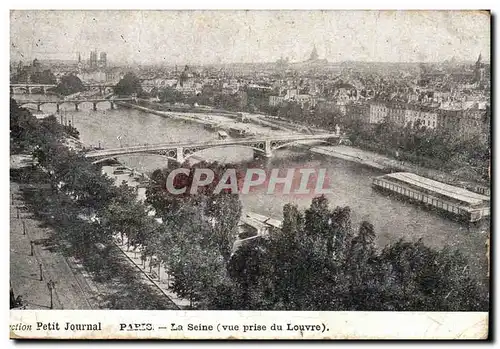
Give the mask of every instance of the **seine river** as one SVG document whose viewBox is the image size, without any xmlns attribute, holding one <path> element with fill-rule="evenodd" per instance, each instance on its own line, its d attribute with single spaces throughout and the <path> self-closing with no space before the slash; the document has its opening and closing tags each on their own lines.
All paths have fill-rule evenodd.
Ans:
<svg viewBox="0 0 500 349">
<path fill-rule="evenodd" d="M 408 240 L 415 240 L 422 238 L 427 245 L 439 248 L 450 246 L 459 249 L 468 256 L 473 269 L 482 271 L 481 275 L 486 278 L 487 262 L 485 254 L 488 224 L 484 223 L 480 226 L 470 226 L 449 220 L 432 211 L 384 195 L 372 189 L 371 184 L 372 178 L 382 174 L 380 171 L 354 163 L 302 150 L 285 149 L 277 151 L 271 159 L 260 160 L 256 163 L 253 159 L 251 149 L 232 147 L 206 150 L 198 154 L 205 159 L 250 164 L 264 168 L 323 168 L 327 170 L 328 186 L 333 189 L 331 194 L 326 195 L 332 207 L 349 205 L 351 209 L 353 222 L 355 226 L 365 219 L 374 225 L 377 235 L 377 246 L 382 247 L 401 238 Z M 88 146 L 116 147 L 131 145 L 160 143 L 173 141 L 196 142 L 217 139 L 217 133 L 207 130 L 202 125 L 167 118 L 130 109 L 120 108 L 111 110 L 108 102 L 98 103 L 98 111 L 93 111 L 91 103 L 83 103 L 76 112 L 73 104 L 62 104 L 60 114 L 65 122 L 72 122 L 79 131 L 81 141 Z M 288 202 L 294 202 L 301 208 L 306 208 L 311 202 L 311 196 L 268 195 L 264 187 L 245 195 L 240 196 L 245 210 L 251 211 L 278 219 L 282 219 L 282 206 Z M 119 157 L 121 162 L 140 171 L 150 172 L 158 168 L 167 166 L 167 159 L 154 155 L 136 155 Z M 29 99 L 46 99 L 48 96 L 16 95 L 16 100 Z M 55 113 L 56 109 L 55 104 L 42 105 L 42 113 Z"/>
</svg>

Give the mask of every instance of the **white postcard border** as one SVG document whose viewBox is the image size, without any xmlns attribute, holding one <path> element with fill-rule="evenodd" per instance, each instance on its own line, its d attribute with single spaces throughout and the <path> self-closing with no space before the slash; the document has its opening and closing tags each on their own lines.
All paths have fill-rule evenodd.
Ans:
<svg viewBox="0 0 500 349">
<path fill-rule="evenodd" d="M 328 339 L 488 339 L 488 313 L 484 312 L 360 312 L 262 311 L 151 311 L 71 310 L 10 310 L 10 339 L 213 339 L 311 339 L 315 340 Z"/>
</svg>

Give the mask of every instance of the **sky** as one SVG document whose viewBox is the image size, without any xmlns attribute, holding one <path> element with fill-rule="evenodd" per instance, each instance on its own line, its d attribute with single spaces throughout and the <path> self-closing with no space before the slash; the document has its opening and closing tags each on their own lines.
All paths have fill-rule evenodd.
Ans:
<svg viewBox="0 0 500 349">
<path fill-rule="evenodd" d="M 295 11 L 157 11 L 77 10 L 51 11 L 47 10 L 23 11 L 16 10 L 10 12 L 10 50 L 11 60 L 54 59 L 77 59 L 79 52 L 84 60 L 88 60 L 91 50 L 105 51 L 109 61 L 124 64 L 140 63 L 195 64 L 259 62 L 272 62 L 284 56 L 295 62 L 307 60 L 315 44 L 320 57 L 332 62 L 350 61 L 405 62 L 423 62 L 442 61 L 454 57 L 458 60 L 473 61 L 481 53 L 484 60 L 489 61 L 490 47 L 490 17 L 488 12 L 470 11 Z"/>
</svg>

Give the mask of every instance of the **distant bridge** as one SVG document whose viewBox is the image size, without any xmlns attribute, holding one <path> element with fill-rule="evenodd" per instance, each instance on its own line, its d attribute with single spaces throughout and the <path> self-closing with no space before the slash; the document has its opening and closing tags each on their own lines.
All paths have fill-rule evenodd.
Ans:
<svg viewBox="0 0 500 349">
<path fill-rule="evenodd" d="M 36 84 L 28 83 L 24 84 L 20 83 L 11 83 L 10 86 L 10 93 L 14 93 L 17 88 L 18 93 L 19 91 L 20 90 L 26 92 L 26 93 L 31 94 L 33 89 L 40 89 L 43 94 L 45 94 L 48 88 L 56 87 L 58 85 L 54 84 Z"/>
<path fill-rule="evenodd" d="M 267 157 L 271 157 L 274 151 L 300 141 L 318 141 L 327 143 L 336 142 L 345 137 L 339 134 L 328 134 L 306 135 L 296 134 L 298 135 L 292 135 L 269 137 L 254 137 L 242 139 L 209 141 L 197 143 L 193 142 L 181 143 L 175 142 L 160 144 L 127 147 L 89 151 L 85 155 L 86 158 L 93 159 L 94 164 L 109 160 L 121 155 L 125 155 L 142 153 L 162 155 L 179 163 L 183 163 L 184 161 L 198 152 L 205 149 L 232 146 L 240 146 L 253 149 L 255 153 L 260 153 Z"/>
<path fill-rule="evenodd" d="M 117 98 L 113 99 L 95 98 L 93 99 L 78 99 L 58 100 L 54 101 L 46 100 L 26 100 L 18 101 L 19 106 L 21 106 L 29 104 L 33 104 L 37 106 L 37 110 L 41 112 L 41 106 L 45 104 L 56 104 L 57 112 L 61 111 L 60 110 L 60 105 L 66 103 L 73 103 L 75 106 L 75 110 L 79 111 L 79 105 L 86 102 L 93 103 L 93 109 L 97 111 L 97 104 L 101 102 L 106 102 L 110 103 L 111 109 L 115 109 L 115 102 L 124 101 L 135 101 L 135 98 Z"/>
<path fill-rule="evenodd" d="M 38 89 L 42 94 L 46 94 L 49 88 L 52 88 L 58 86 L 55 84 L 45 84 L 23 83 L 10 83 L 10 93 L 17 93 L 24 92 L 31 95 L 34 89 Z M 83 83 L 84 86 L 88 88 L 99 88 L 101 94 L 114 88 L 117 84 L 103 83 Z"/>
<path fill-rule="evenodd" d="M 38 89 L 42 94 L 46 94 L 49 88 L 52 88 L 58 86 L 55 84 L 45 84 L 23 83 L 10 83 L 10 94 L 24 92 L 31 95 L 34 89 Z M 101 94 L 112 91 L 116 86 L 116 84 L 113 84 L 104 82 L 102 83 L 83 83 L 84 86 L 88 88 L 98 88 Z M 160 86 L 153 84 L 144 83 L 140 85 L 143 87 L 166 87 L 164 86 Z"/>
</svg>

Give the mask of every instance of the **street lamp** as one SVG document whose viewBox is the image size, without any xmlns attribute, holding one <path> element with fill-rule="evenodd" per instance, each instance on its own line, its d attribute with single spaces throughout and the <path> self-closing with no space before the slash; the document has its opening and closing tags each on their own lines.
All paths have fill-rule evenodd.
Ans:
<svg viewBox="0 0 500 349">
<path fill-rule="evenodd" d="M 123 145 L 122 142 L 123 135 L 121 134 L 117 136 L 118 141 L 119 140 L 120 147 L 121 149 Z"/>
<path fill-rule="evenodd" d="M 152 270 L 153 264 L 156 264 L 154 259 L 152 255 L 150 258 L 149 267 L 150 265 L 150 273 L 152 273 Z"/>
<path fill-rule="evenodd" d="M 53 309 L 53 291 L 55 287 L 55 284 L 51 279 L 48 283 L 47 281 L 47 286 L 49 290 L 50 294 L 50 309 Z"/>
<path fill-rule="evenodd" d="M 158 280 L 160 283 L 161 279 L 161 263 L 162 262 L 158 261 Z"/>
</svg>

